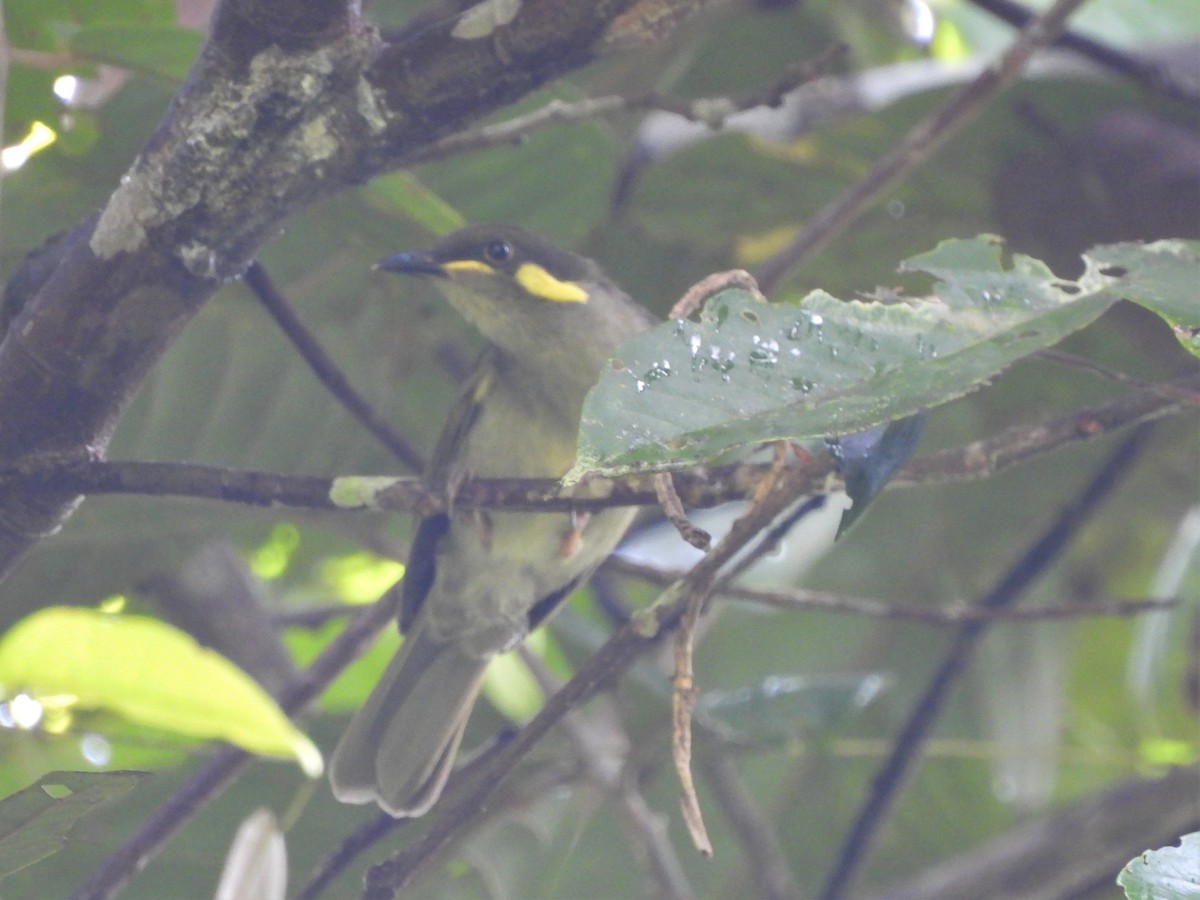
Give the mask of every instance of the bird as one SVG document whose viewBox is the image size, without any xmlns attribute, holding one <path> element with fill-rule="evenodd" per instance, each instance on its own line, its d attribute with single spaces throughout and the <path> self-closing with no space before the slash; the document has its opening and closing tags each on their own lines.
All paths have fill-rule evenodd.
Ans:
<svg viewBox="0 0 1200 900">
<path fill-rule="evenodd" d="M 375 804 L 394 817 L 419 817 L 439 799 L 452 767 L 487 666 L 494 656 L 514 648 L 610 555 L 632 522 L 636 510 L 621 507 L 585 513 L 453 509 L 426 517 L 418 525 L 400 588 L 399 623 L 404 642 L 362 707 L 356 712 L 330 760 L 333 795 L 343 802 Z M 610 280 L 593 260 L 559 248 L 529 231 L 507 224 L 471 225 L 444 236 L 426 251 L 397 253 L 382 260 L 376 268 L 428 280 L 485 339 L 486 347 L 450 411 L 426 473 L 428 484 L 448 494 L 465 478 L 560 478 L 573 467 L 583 400 L 620 344 L 657 323 L 657 319 Z"/>
</svg>

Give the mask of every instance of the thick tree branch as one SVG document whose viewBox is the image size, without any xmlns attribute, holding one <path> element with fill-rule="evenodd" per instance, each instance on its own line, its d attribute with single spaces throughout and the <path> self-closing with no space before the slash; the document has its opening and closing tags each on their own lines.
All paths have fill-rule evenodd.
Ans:
<svg viewBox="0 0 1200 900">
<path fill-rule="evenodd" d="M 237 276 L 287 219 L 315 201 L 405 163 L 418 149 L 596 57 L 607 45 L 608 31 L 635 0 L 524 0 L 512 22 L 483 35 L 462 30 L 457 17 L 436 21 L 420 16 L 389 45 L 360 18 L 360 4 L 304 0 L 225 0 L 217 5 L 209 38 L 154 134 L 101 211 L 58 239 L 39 274 L 18 273 L 19 291 L 9 297 L 10 329 L 0 349 L 0 463 L 34 460 L 80 461 L 102 457 L 118 421 L 152 366 L 224 280 Z M 37 541 L 58 528 L 74 508 L 76 496 L 9 483 L 0 492 L 0 576 Z M 696 4 L 676 3 L 679 14 Z"/>
</svg>

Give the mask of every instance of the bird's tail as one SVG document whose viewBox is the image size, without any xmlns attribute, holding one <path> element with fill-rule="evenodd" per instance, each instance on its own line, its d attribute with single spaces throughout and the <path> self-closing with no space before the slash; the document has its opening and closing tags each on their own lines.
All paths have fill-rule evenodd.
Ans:
<svg viewBox="0 0 1200 900">
<path fill-rule="evenodd" d="M 336 748 L 329 768 L 333 794 L 344 803 L 374 802 L 391 815 L 412 817 L 424 814 L 438 798 L 449 774 L 489 659 L 472 656 L 454 644 L 435 641 L 418 627 L 406 640 L 365 703 L 355 715 Z"/>
</svg>

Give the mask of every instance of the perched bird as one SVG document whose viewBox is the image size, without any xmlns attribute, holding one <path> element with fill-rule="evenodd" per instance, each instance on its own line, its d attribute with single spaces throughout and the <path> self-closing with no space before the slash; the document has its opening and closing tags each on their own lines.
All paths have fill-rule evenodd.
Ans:
<svg viewBox="0 0 1200 900">
<path fill-rule="evenodd" d="M 394 816 L 418 816 L 433 806 L 445 784 L 488 663 L 494 655 L 513 648 L 611 553 L 633 519 L 632 510 L 611 509 L 589 514 L 457 510 L 432 516 L 419 523 L 402 589 L 400 624 L 405 642 L 336 748 L 329 770 L 333 792 L 342 802 L 375 803 Z M 558 478 L 572 467 L 583 400 L 619 344 L 654 324 L 654 318 L 610 281 L 593 261 L 559 249 L 521 228 L 480 224 L 452 233 L 426 252 L 400 253 L 381 261 L 380 269 L 427 278 L 489 343 L 447 419 L 427 476 L 433 485 L 450 489 L 464 477 Z"/>
</svg>

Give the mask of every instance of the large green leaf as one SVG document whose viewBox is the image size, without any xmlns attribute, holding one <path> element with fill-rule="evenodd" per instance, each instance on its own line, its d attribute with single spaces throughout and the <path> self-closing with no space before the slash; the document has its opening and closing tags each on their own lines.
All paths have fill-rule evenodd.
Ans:
<svg viewBox="0 0 1200 900">
<path fill-rule="evenodd" d="M 109 614 L 85 608 L 49 607 L 21 620 L 0 639 L 0 692 L 8 696 L 22 691 L 45 703 L 109 709 L 130 720 L 191 737 L 227 740 L 255 753 L 293 757 L 314 778 L 322 769 L 321 753 L 291 722 L 262 688 L 227 659 L 200 645 L 184 632 L 158 620 L 141 616 Z"/>
<path fill-rule="evenodd" d="M 54 772 L 46 774 L 36 783 L 0 801 L 0 878 L 53 854 L 65 845 L 68 833 L 77 821 L 102 803 L 126 795 L 147 773 L 126 771 L 105 773 L 73 772 Z"/>
<path fill-rule="evenodd" d="M 939 279 L 930 298 L 906 300 L 893 296 L 867 301 L 842 301 L 818 290 L 795 302 L 768 303 L 746 289 L 725 289 L 707 300 L 698 321 L 670 321 L 624 344 L 585 403 L 575 476 L 591 471 L 612 474 L 693 463 L 729 449 L 771 440 L 816 438 L 868 428 L 962 396 L 1022 357 L 1053 344 L 1096 319 L 1116 298 L 1104 289 L 1114 280 L 1091 268 L 1077 283 L 1060 280 L 1041 262 L 1018 254 L 1006 269 L 998 238 L 946 241 L 931 252 L 905 262 L 902 270 L 927 272 Z"/>
</svg>

